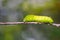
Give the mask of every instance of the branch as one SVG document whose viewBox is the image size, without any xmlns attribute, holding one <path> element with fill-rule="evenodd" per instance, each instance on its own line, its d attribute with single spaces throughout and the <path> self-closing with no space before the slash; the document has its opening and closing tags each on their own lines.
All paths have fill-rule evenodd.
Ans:
<svg viewBox="0 0 60 40">
<path fill-rule="evenodd" d="M 43 24 L 45 23 L 35 22 L 0 22 L 0 25 L 9 25 L 20 24 Z M 56 24 L 54 23 L 51 25 L 59 27 L 60 25 L 60 24 Z"/>
</svg>

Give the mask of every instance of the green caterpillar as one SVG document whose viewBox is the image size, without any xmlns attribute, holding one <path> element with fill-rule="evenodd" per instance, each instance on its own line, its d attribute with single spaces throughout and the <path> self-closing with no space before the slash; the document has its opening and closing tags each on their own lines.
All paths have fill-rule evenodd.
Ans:
<svg viewBox="0 0 60 40">
<path fill-rule="evenodd" d="M 43 16 L 31 15 L 27 15 L 24 19 L 23 21 L 26 22 L 39 22 L 44 23 L 48 23 L 52 24 L 53 23 L 53 19 L 52 18 L 47 16 Z"/>
</svg>

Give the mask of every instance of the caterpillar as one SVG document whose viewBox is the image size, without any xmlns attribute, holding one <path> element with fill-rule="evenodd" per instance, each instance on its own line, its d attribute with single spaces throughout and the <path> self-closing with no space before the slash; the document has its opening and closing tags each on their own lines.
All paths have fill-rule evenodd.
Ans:
<svg viewBox="0 0 60 40">
<path fill-rule="evenodd" d="M 44 23 L 48 23 L 52 24 L 53 23 L 53 19 L 52 18 L 47 16 L 43 16 L 31 15 L 27 15 L 24 19 L 23 21 L 26 22 L 37 22 Z"/>
</svg>

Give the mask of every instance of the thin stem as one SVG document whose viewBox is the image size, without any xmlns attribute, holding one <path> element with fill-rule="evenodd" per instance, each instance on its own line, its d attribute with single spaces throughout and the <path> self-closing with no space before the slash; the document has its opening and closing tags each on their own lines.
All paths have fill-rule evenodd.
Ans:
<svg viewBox="0 0 60 40">
<path fill-rule="evenodd" d="M 45 23 L 35 22 L 0 22 L 0 25 L 5 25 L 3 24 L 9 25 L 20 24 L 43 24 Z M 60 24 L 53 23 L 52 25 L 55 26 L 59 27 L 60 25 Z"/>
</svg>

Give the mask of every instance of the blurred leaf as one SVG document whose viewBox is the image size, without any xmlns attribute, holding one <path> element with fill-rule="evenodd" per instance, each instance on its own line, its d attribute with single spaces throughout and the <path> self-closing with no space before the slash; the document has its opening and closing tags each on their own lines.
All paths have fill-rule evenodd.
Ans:
<svg viewBox="0 0 60 40">
<path fill-rule="evenodd" d="M 3 0 L 2 3 L 3 8 L 5 6 L 6 6 L 9 0 Z"/>
</svg>

